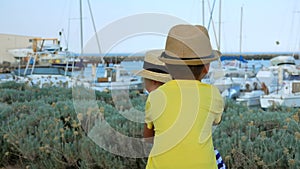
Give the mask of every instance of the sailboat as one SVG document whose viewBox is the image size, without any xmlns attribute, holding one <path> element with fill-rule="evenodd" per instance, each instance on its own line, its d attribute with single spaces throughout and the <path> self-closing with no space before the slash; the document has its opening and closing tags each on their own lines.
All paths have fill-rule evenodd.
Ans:
<svg viewBox="0 0 300 169">
<path fill-rule="evenodd" d="M 227 89 L 231 90 L 232 86 L 235 90 L 236 86 L 240 86 L 241 84 L 245 84 L 245 80 L 249 80 L 252 77 L 254 77 L 254 73 L 252 69 L 244 68 L 240 65 L 249 63 L 245 60 L 244 60 L 242 56 L 238 57 L 229 56 L 225 56 L 223 55 L 219 61 L 212 63 L 209 71 L 207 77 L 203 81 L 214 85 L 219 89 L 221 93 L 226 92 L 222 95 L 225 97 L 231 97 L 228 92 Z M 219 51 L 220 49 L 220 30 L 221 28 L 219 27 L 219 39 L 217 44 L 218 48 Z M 220 23 L 221 23 L 221 13 L 220 15 Z M 240 46 L 240 54 L 241 52 L 241 44 Z M 220 7 L 221 9 L 221 5 L 220 3 Z M 242 26 L 241 29 L 242 30 Z"/>
<path fill-rule="evenodd" d="M 92 68 L 91 75 L 92 76 L 82 77 L 79 78 L 83 81 L 89 82 L 89 88 L 97 91 L 116 90 L 143 90 L 143 82 L 141 78 L 135 75 L 131 72 L 126 70 L 121 64 L 123 57 L 117 58 L 112 58 L 107 54 L 102 54 L 99 39 L 97 35 L 96 27 L 93 18 L 93 14 L 91 10 L 91 6 L 89 1 L 87 1 L 89 8 L 92 21 L 98 48 L 101 59 L 101 63 L 92 63 L 91 70 Z M 82 0 L 80 0 L 80 15 L 81 45 L 80 43 L 81 49 L 81 54 L 83 57 L 83 38 L 82 5 Z M 96 76 L 100 74 L 96 72 L 103 72 L 102 76 Z"/>
</svg>

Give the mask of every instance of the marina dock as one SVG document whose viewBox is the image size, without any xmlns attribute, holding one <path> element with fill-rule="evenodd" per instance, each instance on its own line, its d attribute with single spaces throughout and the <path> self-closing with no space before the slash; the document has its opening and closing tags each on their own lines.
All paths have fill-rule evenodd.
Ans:
<svg viewBox="0 0 300 169">
<path fill-rule="evenodd" d="M 250 53 L 241 53 L 243 54 L 235 53 L 223 53 L 222 56 L 231 57 L 238 57 L 242 56 L 244 59 L 249 60 L 268 60 L 273 58 L 277 56 L 294 56 L 295 59 L 299 59 L 299 51 L 298 53 L 284 52 L 273 52 L 275 53 L 269 52 L 252 52 L 254 53 L 248 52 Z M 103 56 L 104 61 L 114 63 L 124 61 L 142 61 L 144 60 L 144 56 L 143 54 L 139 55 L 134 55 L 132 56 L 124 54 L 122 55 L 121 53 L 120 55 L 116 54 L 117 55 L 111 55 Z M 98 55 L 81 55 L 83 56 L 79 56 L 79 57 L 84 59 L 85 61 L 85 63 L 101 63 L 101 57 Z"/>
</svg>

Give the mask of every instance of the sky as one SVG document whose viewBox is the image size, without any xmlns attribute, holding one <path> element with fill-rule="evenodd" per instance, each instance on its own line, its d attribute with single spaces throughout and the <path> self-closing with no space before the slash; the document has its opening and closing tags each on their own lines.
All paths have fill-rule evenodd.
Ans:
<svg viewBox="0 0 300 169">
<path fill-rule="evenodd" d="M 77 52 L 81 52 L 81 42 L 82 42 L 84 52 L 89 53 L 95 52 L 126 53 L 137 53 L 152 49 L 164 48 L 168 30 L 174 25 L 183 23 L 204 25 L 208 28 L 213 49 L 219 48 L 221 52 L 289 52 L 300 51 L 300 0 L 220 0 L 186 0 L 82 0 L 82 21 L 83 25 L 81 29 L 80 25 L 80 0 L 0 0 L 0 34 L 10 34 L 34 36 L 48 38 L 59 37 L 59 30 L 64 34 L 61 38 L 62 46 L 70 51 Z M 97 36 L 99 40 L 99 46 L 96 40 Z M 81 30 L 83 31 L 81 41 Z M 214 15 L 211 15 L 210 9 Z M 210 17 L 212 19 L 209 25 Z"/>
</svg>

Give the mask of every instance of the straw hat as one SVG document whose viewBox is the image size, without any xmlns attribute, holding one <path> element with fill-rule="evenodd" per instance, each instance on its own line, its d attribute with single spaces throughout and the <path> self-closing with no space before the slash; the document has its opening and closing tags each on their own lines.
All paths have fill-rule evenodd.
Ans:
<svg viewBox="0 0 300 169">
<path fill-rule="evenodd" d="M 142 77 L 153 80 L 165 83 L 166 82 L 171 80 L 171 76 L 168 73 L 164 63 L 159 60 L 158 58 L 161 54 L 164 51 L 162 50 L 151 50 L 147 52 L 146 52 L 144 60 L 143 68 L 144 69 L 136 73 L 136 75 L 142 76 Z"/>
<path fill-rule="evenodd" d="M 212 50 L 207 29 L 205 27 L 198 25 L 176 25 L 169 30 L 168 36 L 166 41 L 165 50 L 159 58 L 163 62 L 168 64 L 183 65 L 202 65 L 218 59 L 221 55 L 220 51 Z"/>
</svg>

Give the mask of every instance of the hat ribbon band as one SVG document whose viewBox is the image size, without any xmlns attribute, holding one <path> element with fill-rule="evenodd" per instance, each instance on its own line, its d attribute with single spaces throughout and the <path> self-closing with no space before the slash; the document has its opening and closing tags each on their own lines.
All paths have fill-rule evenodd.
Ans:
<svg viewBox="0 0 300 169">
<path fill-rule="evenodd" d="M 200 58 L 201 57 L 195 58 L 181 58 L 175 57 L 168 55 L 164 52 L 161 54 L 162 59 L 163 58 L 169 59 L 180 60 L 187 60 L 202 59 L 209 59 L 214 58 L 214 55 L 213 54 L 208 56 L 204 56 Z"/>
<path fill-rule="evenodd" d="M 152 64 L 152 63 L 145 61 L 144 62 L 143 69 L 154 72 L 159 73 L 168 74 L 168 72 L 165 66 L 161 65 Z"/>
</svg>

